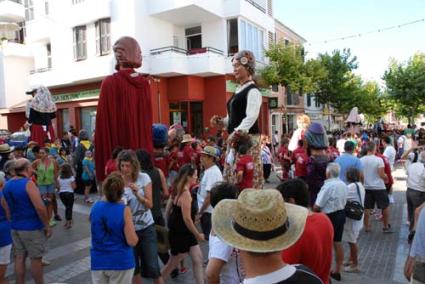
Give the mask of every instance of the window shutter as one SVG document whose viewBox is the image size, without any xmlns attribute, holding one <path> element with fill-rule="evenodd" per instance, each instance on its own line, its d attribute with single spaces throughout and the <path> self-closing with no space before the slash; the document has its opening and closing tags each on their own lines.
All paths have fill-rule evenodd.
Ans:
<svg viewBox="0 0 425 284">
<path fill-rule="evenodd" d="M 77 28 L 74 27 L 73 30 L 73 46 L 74 60 L 77 60 L 78 59 L 77 50 L 77 32 L 78 32 Z"/>
<path fill-rule="evenodd" d="M 95 30 L 96 48 L 96 54 L 97 56 L 101 55 L 101 44 L 100 33 L 101 25 L 100 21 L 96 21 L 98 22 L 95 22 Z"/>
<path fill-rule="evenodd" d="M 267 13 L 269 16 L 273 16 L 273 1 L 271 0 L 267 0 Z"/>
</svg>

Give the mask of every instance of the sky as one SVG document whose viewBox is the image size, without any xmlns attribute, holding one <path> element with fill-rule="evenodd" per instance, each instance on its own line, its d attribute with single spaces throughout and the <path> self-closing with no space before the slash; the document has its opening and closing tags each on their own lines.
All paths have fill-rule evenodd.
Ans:
<svg viewBox="0 0 425 284">
<path fill-rule="evenodd" d="M 304 46 L 308 53 L 308 57 L 316 57 L 318 53 L 331 52 L 335 49 L 351 48 L 351 54 L 357 56 L 359 66 L 355 73 L 360 74 L 365 81 L 374 80 L 382 83 L 382 77 L 388 66 L 390 57 L 400 62 L 406 61 L 416 52 L 425 52 L 425 21 L 387 31 L 365 35 L 351 39 L 342 40 L 323 43 L 323 41 L 371 31 L 391 26 L 395 26 L 425 18 L 425 0 L 295 0 L 274 0 L 275 7 L 274 12 L 277 19 L 307 40 Z"/>
</svg>

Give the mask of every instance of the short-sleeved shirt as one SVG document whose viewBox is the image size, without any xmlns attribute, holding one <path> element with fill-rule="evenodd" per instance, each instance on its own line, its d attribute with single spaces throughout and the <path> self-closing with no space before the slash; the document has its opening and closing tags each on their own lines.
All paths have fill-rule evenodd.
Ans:
<svg viewBox="0 0 425 284">
<path fill-rule="evenodd" d="M 226 262 L 221 271 L 220 276 L 220 284 L 238 284 L 241 282 L 239 253 L 237 249 L 235 249 L 224 242 L 214 235 L 210 233 L 209 242 L 209 250 L 208 259 L 210 260 L 213 258 L 221 260 Z"/>
<path fill-rule="evenodd" d="M 253 278 L 248 278 L 243 281 L 243 284 L 267 284 L 271 283 L 276 284 L 297 284 L 301 283 L 306 284 L 324 284 L 310 269 L 303 265 L 286 265 L 280 269 L 270 273 L 263 275 L 257 276 Z"/>
<path fill-rule="evenodd" d="M 251 155 L 244 155 L 242 156 L 241 156 L 237 163 L 236 167 L 236 171 L 238 172 L 243 171 L 243 174 L 241 182 L 237 184 L 241 191 L 242 190 L 246 188 L 252 188 L 253 186 L 254 166 L 254 164 L 253 159 Z"/>
<path fill-rule="evenodd" d="M 309 268 L 326 284 L 328 284 L 332 261 L 333 241 L 334 232 L 332 223 L 326 215 L 322 213 L 313 213 L 307 217 L 304 230 L 301 236 L 297 241 L 297 242 L 290 247 L 282 251 L 282 259 L 285 263 L 292 264 L 303 264 Z"/>
<path fill-rule="evenodd" d="M 391 168 L 392 169 L 393 169 L 395 161 L 396 155 L 396 151 L 394 147 L 388 144 L 383 153 L 384 156 L 388 158 Z"/>
<path fill-rule="evenodd" d="M 223 177 L 221 172 L 217 166 L 215 165 L 214 165 L 209 168 L 205 170 L 201 179 L 197 196 L 198 206 L 200 210 L 207 196 L 208 192 L 210 192 L 212 187 L 217 183 L 223 181 Z M 209 205 L 205 212 L 210 213 L 212 213 L 212 207 L 213 206 Z"/>
<path fill-rule="evenodd" d="M 339 178 L 347 184 L 346 173 L 349 168 L 355 168 L 362 172 L 363 168 L 362 164 L 360 160 L 360 159 L 349 153 L 345 153 L 335 159 L 335 163 L 337 163 L 340 167 L 340 173 Z"/>
<path fill-rule="evenodd" d="M 425 164 L 421 162 L 415 162 L 417 163 L 410 164 L 407 169 L 407 187 L 411 189 L 423 192 L 425 192 Z"/>
<path fill-rule="evenodd" d="M 94 173 L 95 175 L 94 169 L 95 171 L 95 165 L 93 159 L 83 159 L 82 163 L 83 169 L 85 168 L 83 167 L 87 167 L 87 168 L 91 175 L 91 178 L 88 173 L 84 170 L 83 170 L 82 177 L 83 180 L 89 180 L 93 178 L 94 178 Z"/>
<path fill-rule="evenodd" d="M 348 191 L 347 186 L 343 181 L 338 178 L 333 178 L 331 179 L 327 179 L 322 187 L 319 192 L 315 203 L 318 207 L 320 207 L 322 212 L 328 214 L 344 209 L 346 204 L 347 192 Z"/>
<path fill-rule="evenodd" d="M 385 190 L 386 188 L 384 182 L 384 181 L 379 175 L 379 171 L 378 173 L 379 168 L 383 168 L 385 167 L 384 162 L 382 159 L 373 155 L 366 155 L 360 159 L 363 167 L 364 181 L 364 187 L 368 190 Z"/>
<path fill-rule="evenodd" d="M 72 188 L 72 182 L 76 181 L 74 180 L 76 179 L 72 176 L 69 178 L 64 178 L 66 179 L 58 178 L 58 180 L 60 187 L 59 191 L 62 192 L 69 192 L 73 193 L 75 191 Z"/>
<path fill-rule="evenodd" d="M 147 227 L 154 223 L 153 217 L 150 209 L 146 208 L 145 205 L 140 202 L 129 187 L 125 187 L 123 197 L 126 204 L 130 207 L 133 217 L 133 222 L 135 226 L 136 231 L 142 230 Z M 150 177 L 145 173 L 140 173 L 135 183 L 138 188 L 138 194 L 144 197 L 144 190 L 147 185 L 151 183 Z"/>
</svg>

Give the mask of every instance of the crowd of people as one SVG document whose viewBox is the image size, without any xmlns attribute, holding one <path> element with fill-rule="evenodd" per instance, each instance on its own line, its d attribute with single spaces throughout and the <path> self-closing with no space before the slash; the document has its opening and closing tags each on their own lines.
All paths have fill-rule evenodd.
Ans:
<svg viewBox="0 0 425 284">
<path fill-rule="evenodd" d="M 39 145 L 31 141 L 26 148 L 11 148 L 6 144 L 0 145 L 0 188 L 0 283 L 9 283 L 5 276 L 13 247 L 16 284 L 25 283 L 25 259 L 30 257 L 32 277 L 36 283 L 43 283 L 43 265 L 47 239 L 52 236 L 52 227 L 62 220 L 58 211 L 57 194 L 65 209 L 64 229 L 71 230 L 75 225 L 72 217 L 75 193 L 83 194 L 83 202 L 91 206 L 91 274 L 93 283 L 141 283 L 143 278 L 152 279 L 154 283 L 163 283 L 170 277 L 174 278 L 187 271 L 185 259 L 190 255 L 194 283 L 298 283 L 315 284 L 341 280 L 344 273 L 360 272 L 357 241 L 363 226 L 366 233 L 372 230 L 371 215 L 382 221 L 382 235 L 394 232 L 390 222 L 393 183 L 392 172 L 399 161 L 405 161 L 407 174 L 407 199 L 412 245 L 412 249 L 406 264 L 406 277 L 421 284 L 424 263 L 425 211 L 419 211 L 425 200 L 425 134 L 423 128 L 416 132 L 408 128 L 404 134 L 373 129 L 357 133 L 348 131 L 329 134 L 322 125 L 300 116 L 301 131 L 296 131 L 294 148 L 288 149 L 292 136 L 270 137 L 261 134 L 257 123 L 262 97 L 254 82 L 255 59 L 251 51 L 243 51 L 236 54 L 232 62 L 236 80 L 241 84 L 229 102 L 227 117 L 212 116 L 210 125 L 217 129 L 217 135 L 195 140 L 179 123 L 170 127 L 160 124 L 152 124 L 153 150 L 114 148 L 103 168 L 95 168 L 96 149 L 87 131 L 81 129 L 77 138 L 74 128 L 62 138 Z M 277 163 L 281 164 L 280 183 L 274 190 L 267 182 Z M 208 262 L 204 258 L 200 245 L 208 241 Z M 92 191 L 98 191 L 100 198 L 95 201 L 89 196 Z M 102 181 L 96 180 L 98 170 L 107 177 Z M 349 245 L 348 258 L 344 254 L 344 241 Z"/>
</svg>

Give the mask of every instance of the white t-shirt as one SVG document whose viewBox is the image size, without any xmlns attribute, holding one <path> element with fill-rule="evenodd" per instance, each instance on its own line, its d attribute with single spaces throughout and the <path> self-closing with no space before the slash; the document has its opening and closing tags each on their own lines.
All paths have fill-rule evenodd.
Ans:
<svg viewBox="0 0 425 284">
<path fill-rule="evenodd" d="M 208 192 L 210 192 L 212 187 L 218 182 L 219 182 L 223 181 L 223 177 L 221 172 L 219 168 L 215 165 L 214 165 L 209 168 L 205 170 L 200 183 L 199 189 L 197 195 L 197 196 L 198 207 L 200 211 Z M 207 209 L 203 212 L 212 213 L 212 207 L 210 204 Z"/>
<path fill-rule="evenodd" d="M 388 144 L 383 153 L 383 155 L 387 157 L 391 166 L 391 169 L 393 169 L 395 161 L 396 153 L 396 151 L 394 147 Z"/>
<path fill-rule="evenodd" d="M 344 153 L 345 152 L 344 145 L 345 147 L 345 143 L 347 140 L 343 138 L 339 139 L 338 139 L 336 143 L 336 147 L 340 153 Z"/>
<path fill-rule="evenodd" d="M 358 183 L 351 183 L 347 186 L 348 190 L 347 195 L 347 200 L 356 201 L 360 202 L 364 207 L 365 195 L 365 189 L 361 183 L 362 182 L 356 182 Z M 364 213 L 361 220 L 350 220 L 353 222 L 353 226 L 356 231 L 361 229 L 363 225 L 363 221 Z M 361 196 L 361 200 L 359 200 L 359 196 L 357 191 L 356 184 L 359 188 L 360 196 Z"/>
<path fill-rule="evenodd" d="M 360 160 L 363 166 L 364 182 L 364 187 L 368 190 L 384 190 L 386 189 L 384 181 L 379 175 L 379 168 L 384 168 L 384 163 L 382 159 L 373 155 L 367 155 L 363 157 Z"/>
<path fill-rule="evenodd" d="M 146 208 L 145 205 L 140 202 L 129 187 L 125 187 L 123 197 L 125 204 L 130 207 L 133 217 L 133 221 L 136 231 L 141 230 L 153 224 L 154 222 L 152 214 L 150 209 Z M 147 185 L 151 183 L 150 177 L 145 173 L 140 173 L 135 183 L 138 188 L 138 193 L 140 196 L 144 196 L 144 190 Z"/>
<path fill-rule="evenodd" d="M 423 192 L 425 192 L 425 165 L 421 162 L 417 162 L 409 165 L 407 169 L 407 187 L 411 189 Z"/>
<path fill-rule="evenodd" d="M 59 192 L 69 192 L 73 193 L 75 191 L 72 188 L 71 184 L 75 181 L 75 179 L 72 175 L 70 178 L 64 179 L 58 178 L 58 180 L 60 187 Z"/>
<path fill-rule="evenodd" d="M 227 263 L 222 267 L 220 275 L 220 284 L 237 284 L 241 283 L 240 266 L 239 252 L 235 249 L 225 243 L 216 236 L 210 233 L 209 242 L 209 252 L 208 259 L 210 260 L 213 258 L 221 260 Z"/>
</svg>

